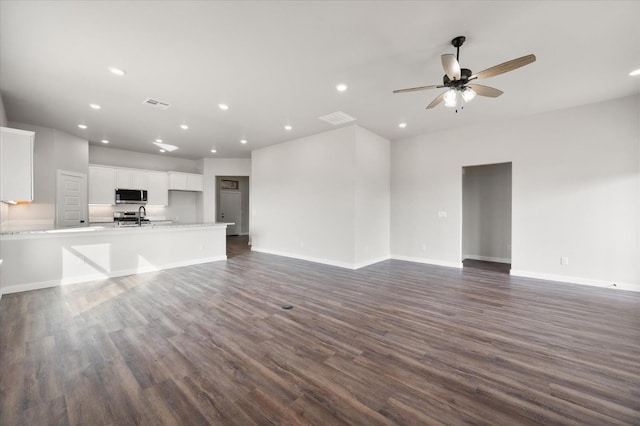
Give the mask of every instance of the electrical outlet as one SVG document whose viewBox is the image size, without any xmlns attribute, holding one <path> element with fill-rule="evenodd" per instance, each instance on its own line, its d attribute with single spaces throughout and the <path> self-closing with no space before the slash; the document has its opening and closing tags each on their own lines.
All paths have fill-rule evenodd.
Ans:
<svg viewBox="0 0 640 426">
<path fill-rule="evenodd" d="M 305 240 L 300 240 L 300 247 L 303 248 L 305 244 L 304 241 Z"/>
<path fill-rule="evenodd" d="M 560 262 L 561 265 L 568 265 L 569 263 L 569 258 L 567 257 L 561 257 Z"/>
<path fill-rule="evenodd" d="M 445 211 L 439 211 L 438 214 L 439 217 L 442 218 L 446 218 L 447 216 L 447 212 Z"/>
<path fill-rule="evenodd" d="M 422 251 L 426 251 L 427 249 L 426 243 L 422 243 L 421 247 Z"/>
</svg>

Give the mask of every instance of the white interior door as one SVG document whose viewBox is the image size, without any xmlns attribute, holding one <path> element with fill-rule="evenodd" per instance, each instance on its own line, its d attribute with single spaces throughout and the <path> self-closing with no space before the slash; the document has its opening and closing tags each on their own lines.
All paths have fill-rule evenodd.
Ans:
<svg viewBox="0 0 640 426">
<path fill-rule="evenodd" d="M 218 211 L 218 222 L 233 222 L 235 225 L 228 225 L 226 231 L 227 235 L 239 235 L 241 228 L 241 193 L 238 191 L 220 191 L 220 205 Z"/>
<path fill-rule="evenodd" d="M 56 228 L 62 228 L 87 226 L 87 176 L 83 174 L 58 170 L 56 182 Z"/>
</svg>

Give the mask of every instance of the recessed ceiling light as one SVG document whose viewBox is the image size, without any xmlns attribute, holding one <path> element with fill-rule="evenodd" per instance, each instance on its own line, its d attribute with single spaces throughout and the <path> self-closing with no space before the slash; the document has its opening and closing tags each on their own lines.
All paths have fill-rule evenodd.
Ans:
<svg viewBox="0 0 640 426">
<path fill-rule="evenodd" d="M 110 72 L 116 75 L 120 76 L 124 76 L 126 73 L 125 71 L 119 68 L 111 66 L 111 67 L 108 68 Z"/>
<path fill-rule="evenodd" d="M 340 91 L 338 92 L 343 92 L 347 90 L 348 88 L 348 86 L 346 84 L 342 83 L 337 85 L 336 86 L 336 90 Z"/>
<path fill-rule="evenodd" d="M 215 149 L 211 149 L 212 154 L 213 153 L 216 153 L 218 151 Z"/>
<path fill-rule="evenodd" d="M 89 104 L 90 108 L 91 108 L 95 110 L 100 110 L 101 108 L 101 106 L 97 104 L 93 103 L 91 103 Z"/>
<path fill-rule="evenodd" d="M 180 127 L 181 129 L 185 130 L 189 129 L 189 126 L 185 124 L 181 124 Z"/>
<path fill-rule="evenodd" d="M 247 140 L 243 139 L 241 139 L 240 142 L 242 144 L 246 144 L 247 142 Z"/>
<path fill-rule="evenodd" d="M 100 141 L 104 144 L 108 144 L 110 142 L 108 140 L 104 139 Z"/>
<path fill-rule="evenodd" d="M 167 152 L 163 149 L 160 149 L 159 152 L 163 153 Z"/>
<path fill-rule="evenodd" d="M 86 125 L 82 124 L 78 124 L 78 127 L 81 129 L 86 129 L 89 127 Z"/>
<path fill-rule="evenodd" d="M 285 124 L 284 129 L 288 131 L 292 130 L 292 126 L 288 125 L 286 125 Z"/>
<path fill-rule="evenodd" d="M 407 127 L 407 123 L 403 122 L 401 123 L 400 124 L 399 122 L 398 127 L 402 128 L 406 128 Z"/>
<path fill-rule="evenodd" d="M 161 143 L 164 141 L 161 139 L 155 139 L 155 142 L 157 143 Z"/>
<path fill-rule="evenodd" d="M 634 70 L 629 73 L 629 76 L 639 76 L 640 74 L 640 68 L 635 70 Z"/>
<path fill-rule="evenodd" d="M 222 110 L 228 110 L 229 108 L 229 106 L 225 104 L 218 104 L 219 108 Z"/>
</svg>

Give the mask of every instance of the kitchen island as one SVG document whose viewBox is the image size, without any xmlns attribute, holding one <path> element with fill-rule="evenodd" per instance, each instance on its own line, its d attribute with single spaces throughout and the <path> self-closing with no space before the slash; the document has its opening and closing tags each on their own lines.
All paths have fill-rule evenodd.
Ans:
<svg viewBox="0 0 640 426">
<path fill-rule="evenodd" d="M 76 228 L 7 232 L 0 234 L 0 257 L 3 261 L 0 271 L 0 295 L 17 292 L 77 283 L 221 260 L 226 260 L 226 223 L 199 223 L 193 224 L 167 223 L 134 227 L 95 226 Z"/>
</svg>

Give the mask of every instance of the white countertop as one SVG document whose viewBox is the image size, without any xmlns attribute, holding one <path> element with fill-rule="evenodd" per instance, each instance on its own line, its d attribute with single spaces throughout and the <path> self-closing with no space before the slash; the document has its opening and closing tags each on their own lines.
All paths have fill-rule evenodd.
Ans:
<svg viewBox="0 0 640 426">
<path fill-rule="evenodd" d="M 66 236 L 79 235 L 84 235 L 95 232 L 114 232 L 123 233 L 130 232 L 151 231 L 199 227 L 225 227 L 228 225 L 233 225 L 233 223 L 210 222 L 208 223 L 187 223 L 164 221 L 146 223 L 141 226 L 132 226 L 128 225 L 122 226 L 118 226 L 113 223 L 93 223 L 89 226 L 72 228 L 52 229 L 52 227 L 43 225 L 36 227 L 31 226 L 30 229 L 20 229 L 16 227 L 12 230 L 10 226 L 3 225 L 0 231 L 0 238 L 5 239 L 19 237 L 37 237 L 62 235 Z"/>
</svg>

